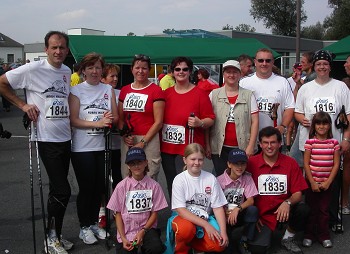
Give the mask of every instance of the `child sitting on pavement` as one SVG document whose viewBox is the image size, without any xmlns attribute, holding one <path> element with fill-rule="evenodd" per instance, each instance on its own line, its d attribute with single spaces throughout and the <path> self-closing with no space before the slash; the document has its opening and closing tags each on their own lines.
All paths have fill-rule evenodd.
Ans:
<svg viewBox="0 0 350 254">
<path fill-rule="evenodd" d="M 246 172 L 248 158 L 244 150 L 236 148 L 229 152 L 228 157 L 227 168 L 222 175 L 218 176 L 217 179 L 226 197 L 228 204 L 226 208 L 227 226 L 227 233 L 229 237 L 232 235 L 232 231 L 239 226 L 244 226 L 243 233 L 240 242 L 239 249 L 241 253 L 249 253 L 246 241 L 254 239 L 255 225 L 258 219 L 258 210 L 256 206 L 254 206 L 254 196 L 258 195 L 258 192 L 250 173 Z M 233 243 L 230 239 L 228 248 L 222 253 L 232 253 L 233 249 Z"/>
<path fill-rule="evenodd" d="M 157 224 L 157 216 L 158 211 L 168 206 L 163 192 L 161 186 L 154 180 L 147 176 L 148 164 L 145 153 L 141 148 L 135 147 L 128 150 L 125 161 L 129 170 L 129 176 L 118 183 L 108 203 L 107 208 L 114 211 L 117 230 L 117 254 L 122 254 L 131 253 L 136 254 L 139 247 L 143 253 L 149 253 L 160 254 L 165 251 L 165 247 L 160 238 L 160 230 L 156 228 Z"/>
</svg>

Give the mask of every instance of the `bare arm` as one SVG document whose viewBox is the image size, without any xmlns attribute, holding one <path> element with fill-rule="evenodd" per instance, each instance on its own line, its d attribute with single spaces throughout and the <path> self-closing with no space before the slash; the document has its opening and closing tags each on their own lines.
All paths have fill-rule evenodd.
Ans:
<svg viewBox="0 0 350 254">
<path fill-rule="evenodd" d="M 0 94 L 4 96 L 6 99 L 26 113 L 32 121 L 37 121 L 37 119 L 39 114 L 39 110 L 36 105 L 32 104 L 28 104 L 20 98 L 19 98 L 11 87 L 6 75 L 2 75 L 0 78 Z"/>
<path fill-rule="evenodd" d="M 305 116 L 305 114 L 295 112 L 294 115 L 295 119 L 303 126 L 306 127 L 310 127 L 310 123 L 309 118 L 308 120 Z"/>
<path fill-rule="evenodd" d="M 288 127 L 293 118 L 294 110 L 294 108 L 289 108 L 285 110 L 284 111 L 282 117 L 281 125 L 277 127 L 282 134 L 284 133 L 285 129 L 283 126 Z"/>
<path fill-rule="evenodd" d="M 290 213 L 290 205 L 286 202 L 282 202 L 281 204 L 275 212 L 277 219 L 277 221 L 282 222 L 288 221 Z M 293 205 L 301 201 L 302 197 L 302 195 L 301 191 L 300 191 L 293 193 L 288 199 L 291 203 L 291 205 Z"/>
<path fill-rule="evenodd" d="M 320 192 L 319 186 L 314 180 L 311 173 L 310 165 L 311 151 L 309 150 L 305 150 L 304 155 L 304 166 L 305 174 L 311 186 L 312 191 L 315 192 Z"/>
<path fill-rule="evenodd" d="M 251 121 L 250 138 L 249 143 L 245 151 L 248 157 L 254 155 L 254 149 L 256 144 L 256 140 L 258 135 L 259 123 L 259 114 L 257 113 L 251 115 Z"/>
<path fill-rule="evenodd" d="M 327 190 L 331 184 L 334 180 L 336 176 L 339 169 L 340 161 L 340 152 L 338 149 L 334 154 L 334 162 L 332 170 L 330 175 L 326 181 L 321 183 L 320 185 L 320 189 L 325 190 Z"/>
<path fill-rule="evenodd" d="M 165 102 L 163 101 L 157 101 L 153 103 L 153 110 L 154 122 L 146 134 L 143 138 L 145 142 L 148 142 L 153 139 L 154 136 L 159 132 L 163 125 L 163 121 L 164 113 Z M 142 141 L 135 145 L 138 147 L 144 148 L 144 144 Z"/>
<path fill-rule="evenodd" d="M 135 247 L 133 247 L 131 242 L 126 238 L 125 232 L 124 223 L 122 219 L 121 213 L 119 212 L 117 212 L 115 216 L 116 225 L 118 232 L 119 233 L 123 244 L 123 248 L 129 251 L 130 251 Z"/>
</svg>

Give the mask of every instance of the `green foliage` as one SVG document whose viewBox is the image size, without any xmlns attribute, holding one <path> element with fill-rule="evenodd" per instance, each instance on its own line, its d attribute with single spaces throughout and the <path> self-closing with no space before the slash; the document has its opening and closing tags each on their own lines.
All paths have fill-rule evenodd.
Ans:
<svg viewBox="0 0 350 254">
<path fill-rule="evenodd" d="M 227 24 L 221 28 L 223 29 L 221 30 L 233 30 L 233 26 L 232 26 L 228 24 Z"/>
<path fill-rule="evenodd" d="M 297 20 L 297 9 L 296 11 L 297 0 L 251 0 L 251 6 L 250 13 L 253 17 L 255 21 L 262 21 L 266 28 L 271 28 L 273 34 L 283 35 L 290 36 L 295 36 L 296 32 Z M 301 18 L 300 22 L 303 23 L 307 20 L 306 14 L 303 8 L 301 8 Z M 304 0 L 301 0 L 301 6 L 304 4 Z"/>
<path fill-rule="evenodd" d="M 349 35 L 350 33 L 350 0 L 329 0 L 329 6 L 334 9 L 330 16 L 326 17 L 324 21 L 324 26 L 326 30 L 324 38 L 328 40 L 338 40 L 343 38 Z"/>
<path fill-rule="evenodd" d="M 301 37 L 303 38 L 319 40 L 323 40 L 325 35 L 325 31 L 326 31 L 323 25 L 319 22 L 318 22 L 314 25 L 312 25 L 304 27 L 301 30 Z"/>
<path fill-rule="evenodd" d="M 22 64 L 22 59 L 20 58 L 19 57 L 16 61 L 16 63 L 18 63 Z"/>
<path fill-rule="evenodd" d="M 164 29 L 163 32 L 163 33 L 172 32 L 176 30 L 173 28 L 172 29 L 166 28 L 168 29 Z"/>
<path fill-rule="evenodd" d="M 240 24 L 233 29 L 237 31 L 248 32 L 255 32 L 256 30 L 255 28 L 247 24 Z"/>
<path fill-rule="evenodd" d="M 126 35 L 129 36 L 135 36 L 137 35 L 132 32 L 130 32 Z"/>
</svg>

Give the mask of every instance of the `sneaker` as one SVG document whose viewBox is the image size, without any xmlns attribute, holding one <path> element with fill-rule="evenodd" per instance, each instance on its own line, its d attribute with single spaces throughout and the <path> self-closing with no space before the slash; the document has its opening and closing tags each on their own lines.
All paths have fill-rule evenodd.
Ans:
<svg viewBox="0 0 350 254">
<path fill-rule="evenodd" d="M 303 253 L 299 246 L 297 244 L 294 239 L 294 237 L 289 237 L 286 239 L 282 239 L 281 244 L 284 247 L 289 251 L 292 253 Z"/>
<path fill-rule="evenodd" d="M 342 233 L 344 231 L 344 227 L 339 223 L 337 224 L 332 225 L 331 230 L 336 233 Z"/>
<path fill-rule="evenodd" d="M 313 240 L 305 238 L 304 240 L 303 238 L 303 246 L 306 247 L 311 247 L 313 242 L 311 241 Z"/>
<path fill-rule="evenodd" d="M 325 240 L 323 241 L 322 242 L 322 246 L 325 248 L 329 248 L 333 247 L 333 245 L 331 241 L 332 240 Z"/>
<path fill-rule="evenodd" d="M 45 253 L 50 254 L 68 254 L 68 253 L 62 246 L 60 242 L 57 237 L 49 237 L 48 236 L 47 241 L 48 246 L 46 246 L 46 242 L 44 240 L 45 252 Z"/>
<path fill-rule="evenodd" d="M 346 207 L 342 207 L 341 210 L 342 214 L 345 215 L 349 215 L 350 214 L 350 210 L 349 206 L 344 206 Z"/>
<path fill-rule="evenodd" d="M 242 254 L 251 254 L 251 252 L 249 251 L 247 242 L 243 241 L 240 241 L 240 243 L 238 247 L 239 248 L 239 252 Z"/>
<path fill-rule="evenodd" d="M 63 238 L 62 239 L 62 235 L 61 235 L 61 239 L 60 241 L 63 248 L 67 251 L 71 249 L 73 249 L 71 248 L 75 245 L 73 243 Z"/>
<path fill-rule="evenodd" d="M 106 216 L 104 215 L 103 215 L 99 216 L 98 228 L 99 227 L 103 229 L 106 227 Z"/>
<path fill-rule="evenodd" d="M 106 232 L 104 229 L 99 227 L 98 224 L 94 224 L 96 225 L 92 225 L 91 224 L 90 229 L 94 235 L 98 238 L 102 240 L 106 239 L 106 234 L 107 234 L 107 237 L 109 237 L 109 233 L 107 233 Z"/>
<path fill-rule="evenodd" d="M 90 228 L 91 227 L 82 227 L 80 230 L 79 238 L 86 244 L 94 244 L 98 242 L 98 241 L 94 235 L 94 234 Z"/>
</svg>

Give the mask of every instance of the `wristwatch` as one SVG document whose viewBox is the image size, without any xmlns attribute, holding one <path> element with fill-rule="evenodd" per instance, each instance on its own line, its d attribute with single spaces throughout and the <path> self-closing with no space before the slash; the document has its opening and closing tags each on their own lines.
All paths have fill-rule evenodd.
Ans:
<svg viewBox="0 0 350 254">
<path fill-rule="evenodd" d="M 293 204 L 289 201 L 291 200 L 286 199 L 288 200 L 283 201 L 285 202 L 290 206 Z"/>
<path fill-rule="evenodd" d="M 241 212 L 243 209 L 240 204 L 239 206 L 238 204 L 237 208 L 239 208 L 239 212 Z"/>
<path fill-rule="evenodd" d="M 144 144 L 144 147 L 148 146 L 147 145 L 147 141 L 146 141 L 143 139 L 141 139 L 140 142 Z"/>
<path fill-rule="evenodd" d="M 281 125 L 284 129 L 284 133 L 288 132 L 287 131 L 287 127 L 285 125 L 281 124 L 280 127 Z"/>
</svg>

